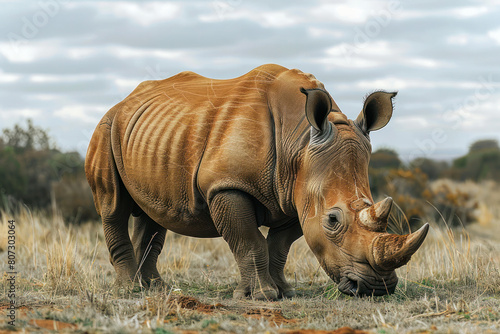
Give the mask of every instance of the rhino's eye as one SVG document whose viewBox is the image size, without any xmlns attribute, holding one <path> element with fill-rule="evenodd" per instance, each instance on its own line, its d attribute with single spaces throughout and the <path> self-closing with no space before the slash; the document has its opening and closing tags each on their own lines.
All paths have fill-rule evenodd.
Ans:
<svg viewBox="0 0 500 334">
<path fill-rule="evenodd" d="M 333 225 L 335 225 L 339 223 L 339 218 L 337 214 L 335 213 L 330 213 L 329 216 L 329 222 Z"/>
<path fill-rule="evenodd" d="M 343 221 L 343 216 L 342 211 L 338 209 L 334 209 L 324 218 L 327 218 L 323 221 L 322 226 L 326 235 L 330 240 L 335 242 L 340 243 L 343 237 L 343 232 L 345 232 L 346 227 Z"/>
</svg>

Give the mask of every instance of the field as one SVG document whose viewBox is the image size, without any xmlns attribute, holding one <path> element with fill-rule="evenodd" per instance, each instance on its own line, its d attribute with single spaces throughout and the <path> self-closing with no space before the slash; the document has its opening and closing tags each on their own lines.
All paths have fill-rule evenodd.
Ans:
<svg viewBox="0 0 500 334">
<path fill-rule="evenodd" d="M 182 237 L 169 232 L 159 263 L 159 270 L 171 288 L 163 290 L 138 290 L 124 294 L 113 289 L 114 271 L 109 261 L 101 226 L 96 221 L 77 226 L 66 225 L 59 215 L 24 210 L 14 215 L 2 211 L 0 226 L 0 254 L 4 276 L 1 282 L 1 314 L 0 333 L 21 332 L 140 333 L 202 332 L 269 333 L 377 333 L 500 333 L 500 192 L 494 183 L 460 185 L 478 197 L 478 222 L 461 229 L 448 230 L 443 222 L 431 221 L 431 231 L 425 243 L 408 264 L 397 271 L 401 281 L 394 295 L 370 298 L 354 298 L 339 294 L 335 285 L 324 273 L 302 238 L 292 246 L 286 268 L 288 279 L 296 286 L 298 297 L 272 302 L 231 299 L 232 292 L 239 278 L 236 264 L 228 247 L 222 239 L 199 239 Z M 7 259 L 8 220 L 14 218 L 16 222 L 16 313 L 15 328 L 8 325 L 9 289 Z"/>
</svg>

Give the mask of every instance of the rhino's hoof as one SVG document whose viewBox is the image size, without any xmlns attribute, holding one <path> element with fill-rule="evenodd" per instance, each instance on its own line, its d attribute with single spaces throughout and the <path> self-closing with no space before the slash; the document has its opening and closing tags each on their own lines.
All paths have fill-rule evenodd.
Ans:
<svg viewBox="0 0 500 334">
<path fill-rule="evenodd" d="M 256 300 L 274 300 L 278 299 L 278 294 L 276 290 L 272 289 L 261 289 L 254 291 L 254 293 L 252 294 L 252 298 Z"/>
<path fill-rule="evenodd" d="M 296 292 L 295 289 L 292 288 L 292 289 L 284 291 L 280 291 L 279 297 L 282 298 L 292 298 L 296 296 Z"/>
<path fill-rule="evenodd" d="M 133 280 L 126 277 L 117 276 L 114 282 L 113 286 L 116 288 L 121 288 L 128 289 L 133 288 L 134 284 L 134 282 Z"/>
<path fill-rule="evenodd" d="M 126 294 L 141 292 L 144 288 L 144 286 L 138 282 L 127 281 L 121 280 L 116 280 L 114 285 L 114 289 L 113 290 L 119 295 L 128 295 Z"/>
<path fill-rule="evenodd" d="M 236 289 L 238 290 L 234 290 L 233 294 L 233 298 L 236 299 L 242 299 L 246 298 L 249 294 L 244 290 L 240 290 Z"/>
<path fill-rule="evenodd" d="M 168 284 L 163 281 L 163 279 L 159 278 L 153 278 L 151 279 L 146 281 L 145 283 L 148 288 L 153 289 L 167 289 L 169 288 Z"/>
<path fill-rule="evenodd" d="M 251 293 L 245 290 L 241 289 L 236 289 L 233 293 L 233 298 L 236 299 L 241 299 L 245 298 L 250 297 L 256 300 L 274 300 L 278 299 L 278 293 L 275 289 L 269 288 L 265 289 L 256 289 Z"/>
</svg>

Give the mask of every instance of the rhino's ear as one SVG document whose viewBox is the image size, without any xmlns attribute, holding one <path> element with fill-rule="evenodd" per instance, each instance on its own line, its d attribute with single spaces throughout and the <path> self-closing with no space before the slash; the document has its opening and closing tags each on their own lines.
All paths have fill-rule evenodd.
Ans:
<svg viewBox="0 0 500 334">
<path fill-rule="evenodd" d="M 329 94 L 325 91 L 321 89 L 308 89 L 300 88 L 301 92 L 305 94 L 307 98 L 305 107 L 305 111 L 307 119 L 311 126 L 322 133 L 326 129 L 327 125 L 327 117 L 332 107 L 332 103 Z"/>
<path fill-rule="evenodd" d="M 381 129 L 388 123 L 392 116 L 393 110 L 392 98 L 396 96 L 398 92 L 387 93 L 389 92 L 378 91 L 369 95 L 365 100 L 362 112 L 358 116 L 355 122 L 365 133 Z"/>
</svg>

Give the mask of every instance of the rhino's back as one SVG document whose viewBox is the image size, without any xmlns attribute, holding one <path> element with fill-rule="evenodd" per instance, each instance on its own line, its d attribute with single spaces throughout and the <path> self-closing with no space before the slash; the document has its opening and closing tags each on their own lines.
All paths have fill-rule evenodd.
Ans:
<svg viewBox="0 0 500 334">
<path fill-rule="evenodd" d="M 288 69 L 275 65 L 267 65 L 258 68 L 241 77 L 228 80 L 214 80 L 189 72 L 183 72 L 168 79 L 143 83 L 118 105 L 119 110 L 114 118 L 112 128 L 112 141 L 113 153 L 120 176 L 133 199 L 151 218 L 167 227 L 175 230 L 174 224 L 187 225 L 209 220 L 206 202 L 217 191 L 227 188 L 244 190 L 270 206 L 277 206 L 273 203 L 272 168 L 274 161 L 274 141 L 272 120 L 267 103 L 268 88 L 278 74 Z"/>
</svg>

